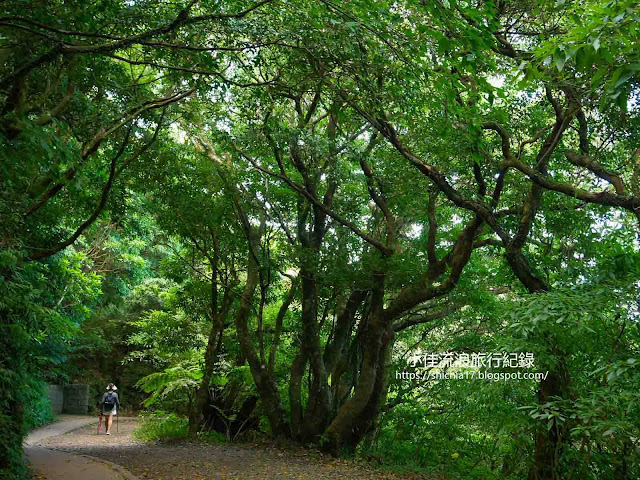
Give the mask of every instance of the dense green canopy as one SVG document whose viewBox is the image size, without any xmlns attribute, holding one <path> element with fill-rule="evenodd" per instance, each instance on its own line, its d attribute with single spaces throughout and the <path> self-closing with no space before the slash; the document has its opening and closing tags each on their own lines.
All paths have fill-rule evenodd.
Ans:
<svg viewBox="0 0 640 480">
<path fill-rule="evenodd" d="M 459 478 L 628 480 L 640 476 L 640 344 L 638 275 L 640 271 L 640 49 L 640 7 L 633 1 L 278 0 L 158 2 L 103 0 L 96 2 L 2 2 L 0 18 L 0 281 L 0 477 L 22 478 L 22 434 L 49 419 L 44 383 L 89 382 L 97 395 L 110 380 L 128 388 L 131 407 L 169 410 L 183 417 L 191 437 L 217 430 L 233 441 L 250 428 L 339 454 L 358 452 L 394 466 Z M 416 361 L 429 353 L 447 357 L 478 354 L 533 356 L 534 365 L 467 367 Z M 514 372 L 546 374 L 496 382 L 476 376 Z M 460 378 L 437 378 L 428 374 L 460 374 Z"/>
</svg>

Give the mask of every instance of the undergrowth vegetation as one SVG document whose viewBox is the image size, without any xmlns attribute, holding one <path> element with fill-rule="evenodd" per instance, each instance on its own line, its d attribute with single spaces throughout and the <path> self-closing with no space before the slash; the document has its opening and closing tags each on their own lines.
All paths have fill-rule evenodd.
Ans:
<svg viewBox="0 0 640 480">
<path fill-rule="evenodd" d="M 21 450 L 25 433 L 53 418 L 46 399 L 47 384 L 90 384 L 94 412 L 107 384 L 116 383 L 124 410 L 144 413 L 138 439 L 224 442 L 268 438 L 322 450 L 334 456 L 364 456 L 386 467 L 462 479 L 551 480 L 627 480 L 640 477 L 640 150 L 640 7 L 633 1 L 350 0 L 187 0 L 168 2 L 105 0 L 94 2 L 8 0 L 0 8 L 0 479 L 23 479 L 26 473 Z"/>
<path fill-rule="evenodd" d="M 188 419 L 173 413 L 169 413 L 162 411 L 157 411 L 152 414 L 144 414 L 141 418 L 140 426 L 133 433 L 134 437 L 146 441 L 171 440 L 184 439 L 188 439 Z"/>
</svg>

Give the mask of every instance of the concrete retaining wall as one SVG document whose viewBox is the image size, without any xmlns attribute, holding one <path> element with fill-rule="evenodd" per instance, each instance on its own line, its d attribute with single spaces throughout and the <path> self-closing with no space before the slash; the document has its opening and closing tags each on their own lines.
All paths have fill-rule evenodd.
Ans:
<svg viewBox="0 0 640 480">
<path fill-rule="evenodd" d="M 89 385 L 83 384 L 72 384 L 64 387 L 64 399 L 63 412 L 70 414 L 87 414 L 89 410 Z"/>
<path fill-rule="evenodd" d="M 74 414 L 88 414 L 90 403 L 90 389 L 88 384 L 72 384 L 67 386 L 55 385 L 48 385 L 48 396 L 53 412 L 57 414 L 63 413 Z"/>
<path fill-rule="evenodd" d="M 55 414 L 59 414 L 62 413 L 64 405 L 64 390 L 62 386 L 58 385 L 48 385 L 48 397 L 51 404 L 52 409 Z"/>
</svg>

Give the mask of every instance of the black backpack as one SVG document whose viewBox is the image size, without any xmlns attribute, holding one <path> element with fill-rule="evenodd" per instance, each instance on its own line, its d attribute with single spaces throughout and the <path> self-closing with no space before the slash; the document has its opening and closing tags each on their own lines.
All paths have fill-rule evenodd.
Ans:
<svg viewBox="0 0 640 480">
<path fill-rule="evenodd" d="M 108 392 L 103 402 L 103 411 L 112 411 L 116 404 L 116 403 L 113 392 Z"/>
</svg>

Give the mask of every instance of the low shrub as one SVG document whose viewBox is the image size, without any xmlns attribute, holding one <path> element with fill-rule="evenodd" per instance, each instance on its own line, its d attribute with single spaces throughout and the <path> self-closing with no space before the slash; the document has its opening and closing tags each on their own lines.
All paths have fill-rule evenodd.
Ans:
<svg viewBox="0 0 640 480">
<path fill-rule="evenodd" d="M 158 411 L 153 413 L 144 415 L 140 425 L 134 432 L 134 437 L 146 441 L 156 441 L 167 440 L 184 439 L 188 438 L 188 418 L 171 413 L 167 414 L 166 412 Z"/>
</svg>

